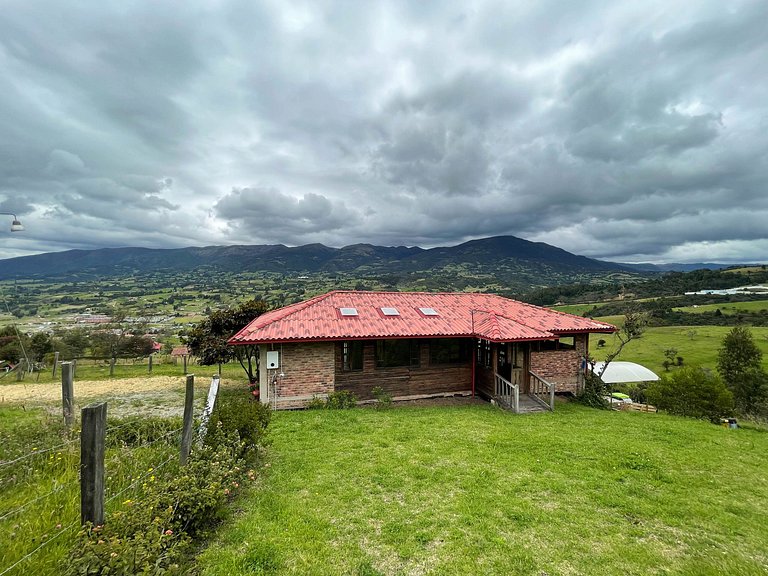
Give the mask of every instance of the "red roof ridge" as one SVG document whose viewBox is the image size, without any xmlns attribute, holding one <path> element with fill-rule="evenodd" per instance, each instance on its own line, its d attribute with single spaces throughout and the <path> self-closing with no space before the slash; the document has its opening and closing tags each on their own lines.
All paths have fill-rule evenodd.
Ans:
<svg viewBox="0 0 768 576">
<path fill-rule="evenodd" d="M 331 296 L 334 292 L 334 291 L 319 295 L 318 295 L 307 300 L 295 303 L 269 311 L 255 318 L 254 320 L 268 319 L 271 322 L 282 320 L 311 306 Z"/>
</svg>

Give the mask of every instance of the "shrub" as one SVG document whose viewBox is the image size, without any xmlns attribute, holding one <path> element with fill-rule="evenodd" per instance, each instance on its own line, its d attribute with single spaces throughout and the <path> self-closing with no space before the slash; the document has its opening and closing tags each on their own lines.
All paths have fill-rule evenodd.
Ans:
<svg viewBox="0 0 768 576">
<path fill-rule="evenodd" d="M 161 470 L 153 471 L 142 485 L 138 495 L 124 501 L 122 509 L 109 515 L 104 526 L 87 525 L 81 531 L 66 564 L 65 571 L 68 576 L 107 574 L 115 576 L 177 574 L 184 573 L 185 563 L 189 557 L 193 538 L 198 538 L 221 521 L 226 512 L 226 504 L 244 481 L 255 479 L 254 471 L 247 469 L 247 463 L 255 459 L 271 415 L 268 408 L 250 400 L 246 393 L 223 391 L 212 416 L 205 442 L 194 446 L 186 466 L 181 467 L 175 459 Z"/>
<path fill-rule="evenodd" d="M 377 386 L 372 389 L 372 394 L 376 400 L 375 407 L 378 409 L 389 408 L 392 404 L 392 396 L 388 393 L 380 386 Z"/>
<path fill-rule="evenodd" d="M 357 398 L 352 392 L 343 390 L 341 391 L 336 391 L 329 394 L 326 401 L 326 409 L 347 409 L 357 407 Z"/>
<path fill-rule="evenodd" d="M 605 397 L 608 392 L 606 385 L 599 376 L 590 371 L 585 376 L 583 389 L 576 397 L 578 402 L 591 407 L 604 409 L 608 407 L 608 403 Z"/>
<path fill-rule="evenodd" d="M 305 409 L 322 409 L 326 408 L 326 402 L 324 399 L 317 396 L 313 396 L 313 397 L 307 404 Z"/>
<path fill-rule="evenodd" d="M 647 400 L 658 408 L 673 414 L 696 418 L 706 418 L 714 422 L 718 422 L 720 418 L 731 415 L 734 407 L 732 394 L 725 386 L 720 378 L 698 367 L 684 367 L 669 375 L 664 375 L 659 381 L 651 383 L 646 390 Z"/>
<path fill-rule="evenodd" d="M 325 400 L 321 397 L 315 396 L 307 403 L 306 408 L 309 409 L 349 409 L 357 406 L 357 398 L 351 391 L 336 391 L 328 394 Z"/>
<path fill-rule="evenodd" d="M 219 393 L 216 404 L 210 418 L 208 436 L 210 437 L 220 423 L 222 431 L 226 434 L 237 432 L 240 439 L 249 446 L 255 446 L 260 444 L 271 417 L 270 407 L 254 399 L 247 391 L 239 389 L 222 389 Z M 210 439 L 206 437 L 206 443 L 210 443 Z"/>
</svg>

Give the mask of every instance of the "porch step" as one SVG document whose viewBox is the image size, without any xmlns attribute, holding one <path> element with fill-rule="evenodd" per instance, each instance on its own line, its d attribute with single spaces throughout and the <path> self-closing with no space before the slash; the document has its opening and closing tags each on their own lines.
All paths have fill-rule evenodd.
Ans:
<svg viewBox="0 0 768 576">
<path fill-rule="evenodd" d="M 520 394 L 518 403 L 519 407 L 519 413 L 526 413 L 545 412 L 549 410 L 543 406 L 538 402 L 526 394 Z M 496 404 L 510 410 L 513 408 L 507 406 L 497 398 L 493 398 Z"/>
</svg>

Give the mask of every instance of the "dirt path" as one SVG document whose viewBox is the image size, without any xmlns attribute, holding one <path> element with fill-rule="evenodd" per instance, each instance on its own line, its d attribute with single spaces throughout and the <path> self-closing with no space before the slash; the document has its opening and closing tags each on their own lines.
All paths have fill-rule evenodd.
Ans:
<svg viewBox="0 0 768 576">
<path fill-rule="evenodd" d="M 122 416 L 132 414 L 164 416 L 179 415 L 183 414 L 183 402 L 185 387 L 184 377 L 161 376 L 90 381 L 77 379 L 74 383 L 74 396 L 77 409 L 92 402 L 101 400 L 108 401 L 108 409 L 111 414 Z M 38 406 L 60 410 L 61 396 L 61 385 L 57 383 L 35 384 L 36 383 L 14 383 L 0 385 L 0 407 L 9 405 Z M 206 396 L 210 379 L 196 379 L 195 393 L 196 403 Z"/>
</svg>

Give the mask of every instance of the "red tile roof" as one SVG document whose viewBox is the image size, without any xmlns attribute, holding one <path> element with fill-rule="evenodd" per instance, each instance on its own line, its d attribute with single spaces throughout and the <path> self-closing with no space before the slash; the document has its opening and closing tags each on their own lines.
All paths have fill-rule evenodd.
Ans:
<svg viewBox="0 0 768 576">
<path fill-rule="evenodd" d="M 230 344 L 242 344 L 384 338 L 453 337 L 475 337 L 499 342 L 554 339 L 561 335 L 596 332 L 609 333 L 617 330 L 609 324 L 524 303 L 495 295 L 474 293 L 363 292 L 353 291 L 334 291 L 302 302 L 271 311 L 259 316 L 229 340 Z M 358 316 L 341 316 L 339 308 L 356 308 Z M 385 307 L 394 307 L 400 313 L 396 316 L 385 316 L 380 309 Z M 437 316 L 425 316 L 418 308 L 432 308 L 437 312 Z"/>
</svg>

